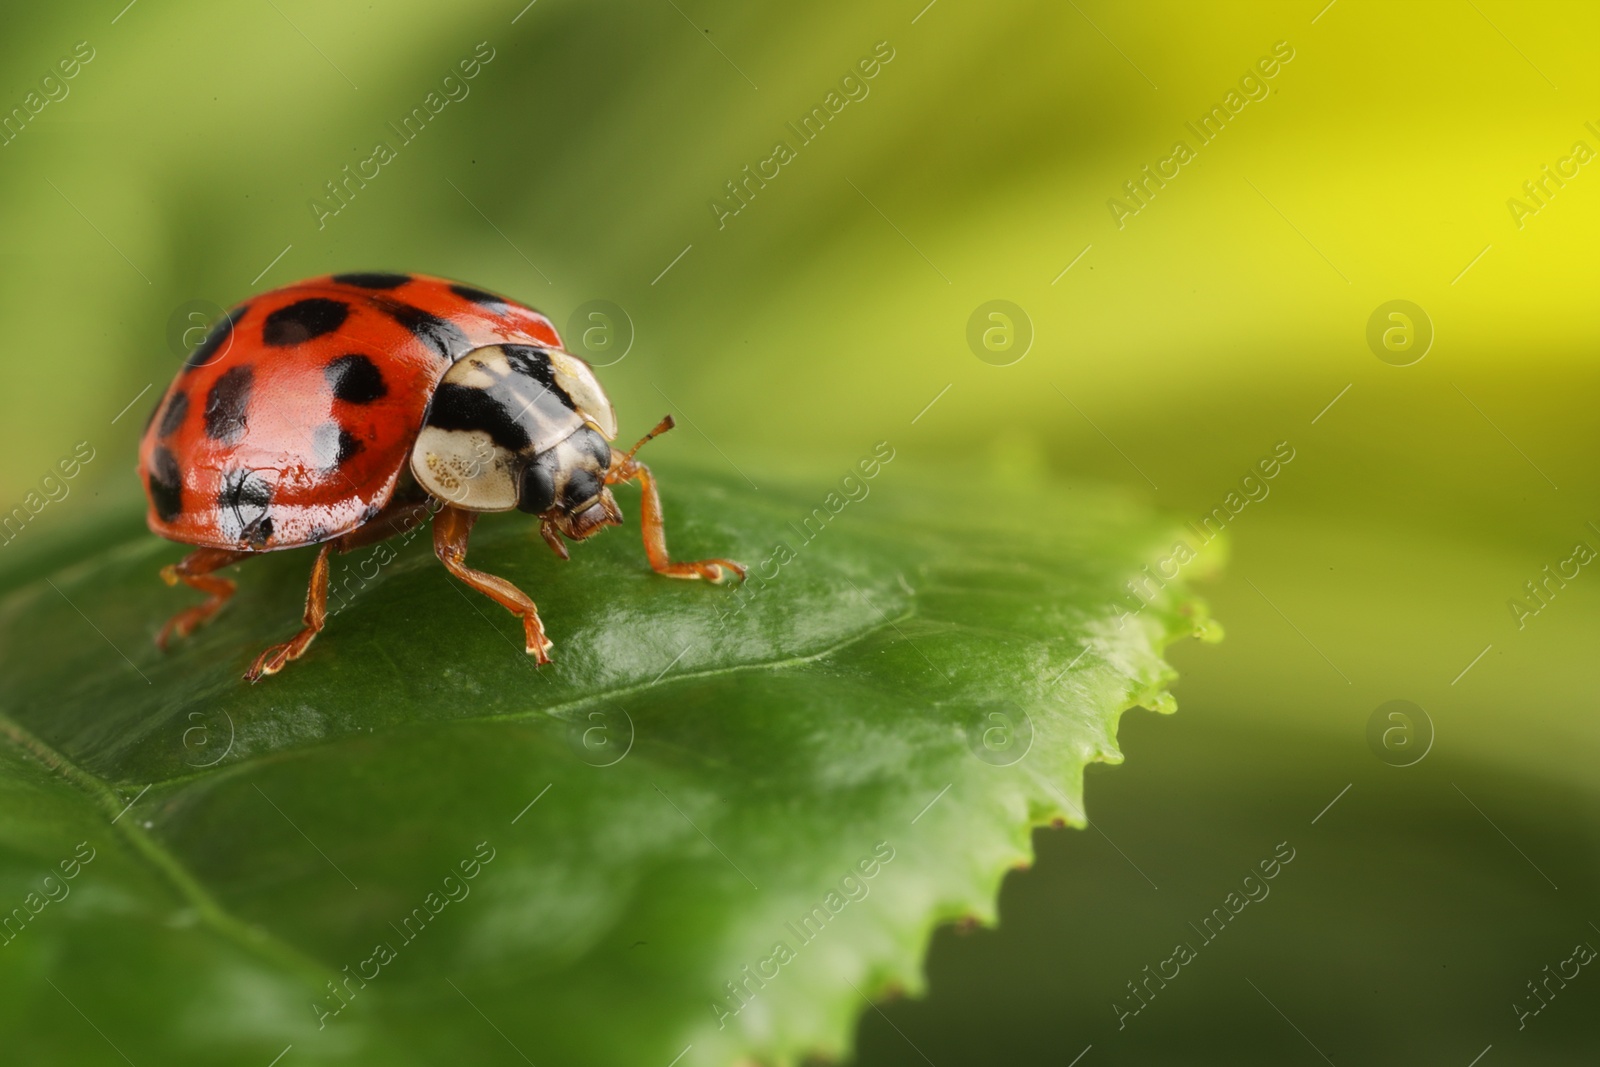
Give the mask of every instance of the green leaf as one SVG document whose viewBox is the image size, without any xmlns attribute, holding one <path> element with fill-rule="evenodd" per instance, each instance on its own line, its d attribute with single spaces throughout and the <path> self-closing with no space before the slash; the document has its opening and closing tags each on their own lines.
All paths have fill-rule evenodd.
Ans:
<svg viewBox="0 0 1600 1067">
<path fill-rule="evenodd" d="M 310 553 L 281 553 L 239 567 L 240 593 L 217 620 L 164 657 L 150 643 L 161 622 L 196 595 L 162 586 L 155 572 L 182 550 L 129 528 L 103 535 L 97 549 L 0 599 L 0 908 L 17 908 L 0 952 L 0 1032 L 18 1063 L 107 1060 L 110 1043 L 134 1062 L 266 1063 L 290 1044 L 294 1062 L 655 1064 L 712 1065 L 844 1054 L 868 998 L 922 988 L 920 961 L 933 926 L 963 917 L 992 922 L 999 879 L 1031 858 L 1030 828 L 1054 819 L 1080 826 L 1083 766 L 1118 761 L 1116 719 L 1133 704 L 1171 711 L 1165 644 L 1216 629 L 1178 583 L 1142 579 L 1141 567 L 1169 558 L 1181 534 L 1121 498 L 990 478 L 917 483 L 901 461 L 868 479 L 799 492 L 674 471 L 665 477 L 670 543 L 680 557 L 729 554 L 755 565 L 743 589 L 665 580 L 647 570 L 633 524 L 575 547 L 570 563 L 556 561 L 522 517 L 490 517 L 478 526 L 469 560 L 532 593 L 555 643 L 553 666 L 535 670 L 512 616 L 448 578 L 421 533 L 405 544 L 335 558 L 335 616 L 304 659 L 256 687 L 239 680 L 252 656 L 296 627 Z M 1209 549 L 1184 568 L 1184 579 L 1215 565 Z M 76 849 L 94 857 L 66 879 Z"/>
</svg>

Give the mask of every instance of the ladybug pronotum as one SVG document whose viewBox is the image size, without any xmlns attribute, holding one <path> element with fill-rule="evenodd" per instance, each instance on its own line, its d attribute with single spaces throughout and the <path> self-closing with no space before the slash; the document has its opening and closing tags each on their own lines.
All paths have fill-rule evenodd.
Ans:
<svg viewBox="0 0 1600 1067">
<path fill-rule="evenodd" d="M 639 446 L 673 426 L 670 414 L 626 454 L 611 447 L 618 429 L 612 405 L 587 363 L 565 351 L 549 319 L 528 307 L 472 287 L 418 275 L 355 272 L 296 283 L 253 298 L 229 312 L 195 350 L 153 411 L 139 447 L 139 475 L 149 497 L 148 525 L 159 536 L 199 547 L 161 575 L 207 594 L 206 600 L 171 617 L 156 640 L 162 648 L 210 619 L 234 593 L 235 583 L 214 572 L 261 552 L 317 545 L 301 632 L 260 654 L 244 677 L 254 683 L 302 655 L 325 624 L 330 553 L 380 542 L 432 518 L 434 552 L 453 575 L 523 619 L 527 653 L 548 664 L 550 647 L 534 602 L 511 582 L 466 565 L 469 535 L 479 513 L 518 510 L 538 516 L 541 536 L 561 558 L 568 558 L 563 538 L 579 541 L 623 519 L 609 486 L 636 480 L 642 489 L 641 522 L 646 556 L 657 574 L 717 582 L 746 568 L 726 558 L 674 563 L 667 555 L 659 496 L 650 470 L 634 458 Z"/>
</svg>

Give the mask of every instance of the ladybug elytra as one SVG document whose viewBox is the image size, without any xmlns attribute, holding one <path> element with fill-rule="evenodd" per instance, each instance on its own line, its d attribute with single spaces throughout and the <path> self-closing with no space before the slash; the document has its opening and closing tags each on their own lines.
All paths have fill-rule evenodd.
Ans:
<svg viewBox="0 0 1600 1067">
<path fill-rule="evenodd" d="M 299 282 L 256 297 L 230 311 L 190 356 L 152 413 L 139 446 L 139 474 L 149 499 L 148 524 L 154 533 L 197 548 L 161 575 L 207 594 L 207 600 L 170 618 L 156 640 L 163 647 L 209 620 L 232 596 L 236 584 L 214 572 L 262 552 L 318 545 L 301 632 L 258 656 L 245 676 L 250 682 L 274 673 L 305 652 L 325 622 L 330 553 L 377 543 L 432 518 L 435 554 L 453 575 L 523 619 L 528 654 L 547 664 L 550 645 L 533 601 L 508 580 L 466 566 L 467 540 L 479 513 L 520 510 L 538 517 L 543 538 L 560 557 L 568 558 L 563 538 L 580 541 L 623 518 L 609 487 L 628 480 L 640 482 L 643 543 L 652 569 L 666 576 L 719 582 L 746 569 L 726 558 L 674 563 L 667 554 L 658 492 L 650 470 L 634 458 L 639 446 L 673 426 L 670 414 L 626 454 L 611 447 L 618 429 L 612 405 L 587 363 L 565 351 L 549 319 L 529 307 L 475 288 L 419 275 L 358 272 Z"/>
</svg>

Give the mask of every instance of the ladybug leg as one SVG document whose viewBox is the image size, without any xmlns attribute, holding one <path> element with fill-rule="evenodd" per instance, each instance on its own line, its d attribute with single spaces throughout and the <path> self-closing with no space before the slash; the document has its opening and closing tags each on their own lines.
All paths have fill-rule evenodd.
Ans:
<svg viewBox="0 0 1600 1067">
<path fill-rule="evenodd" d="M 208 599 L 200 604 L 184 609 L 172 617 L 163 627 L 156 640 L 157 646 L 164 651 L 172 639 L 186 637 L 224 606 L 236 590 L 236 583 L 229 579 L 212 576 L 212 572 L 246 558 L 250 553 L 212 548 L 202 548 L 190 553 L 181 562 L 162 568 L 161 577 L 168 585 L 175 586 L 180 582 L 209 595 Z"/>
<path fill-rule="evenodd" d="M 720 558 L 686 562 L 670 561 L 666 545 L 661 503 L 653 475 L 648 467 L 632 458 L 632 452 L 625 454 L 614 452 L 612 466 L 606 477 L 607 485 L 637 480 L 641 488 L 641 528 L 644 545 L 650 565 L 655 572 L 669 577 L 685 579 L 704 579 L 713 583 L 721 583 L 730 572 L 742 580 L 746 574 L 746 567 L 734 561 Z M 662 431 L 660 427 L 649 436 Z"/>
<path fill-rule="evenodd" d="M 554 524 L 546 520 L 541 520 L 539 532 L 542 537 L 560 559 L 565 561 L 570 559 L 569 553 Z"/>
<path fill-rule="evenodd" d="M 548 651 L 553 646 L 546 636 L 534 602 L 509 580 L 468 567 L 465 562 L 470 532 L 478 514 L 446 505 L 433 518 L 434 552 L 454 577 L 495 601 L 512 613 L 522 618 L 525 627 L 526 651 L 542 665 L 551 662 Z"/>
<path fill-rule="evenodd" d="M 325 542 L 320 548 L 311 573 L 304 615 L 304 628 L 288 642 L 273 646 L 262 653 L 244 675 L 245 680 L 255 683 L 265 676 L 275 674 L 291 661 L 300 657 L 325 625 L 329 571 L 328 557 L 335 545 Z"/>
</svg>

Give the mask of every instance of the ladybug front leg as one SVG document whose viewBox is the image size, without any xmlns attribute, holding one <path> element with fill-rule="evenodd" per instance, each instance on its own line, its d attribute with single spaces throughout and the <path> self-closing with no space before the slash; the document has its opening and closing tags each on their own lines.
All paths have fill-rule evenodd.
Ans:
<svg viewBox="0 0 1600 1067">
<path fill-rule="evenodd" d="M 264 676 L 275 674 L 291 661 L 300 657 L 325 625 L 329 571 L 328 557 L 334 546 L 331 542 L 320 547 L 311 575 L 304 614 L 304 628 L 290 641 L 271 647 L 261 654 L 243 677 L 254 684 Z"/>
<path fill-rule="evenodd" d="M 542 665 L 551 662 L 547 652 L 553 646 L 546 636 L 534 602 L 510 581 L 465 565 L 469 536 L 478 514 L 446 505 L 435 516 L 433 529 L 435 554 L 456 578 L 495 601 L 512 613 L 522 618 L 525 627 L 526 651 Z"/>
<path fill-rule="evenodd" d="M 201 548 L 192 552 L 179 563 L 162 568 L 161 577 L 168 585 L 175 586 L 180 582 L 209 595 L 201 604 L 184 609 L 172 617 L 163 627 L 156 640 L 157 646 L 164 651 L 172 639 L 186 637 L 224 606 L 236 591 L 236 583 L 229 579 L 212 576 L 213 572 L 245 558 L 251 553 L 213 548 Z"/>
<path fill-rule="evenodd" d="M 650 565 L 655 572 L 670 577 L 686 579 L 704 579 L 714 583 L 721 583 L 730 571 L 742 580 L 746 574 L 746 568 L 735 561 L 719 558 L 685 562 L 672 562 L 667 552 L 661 504 L 654 478 L 649 468 L 633 459 L 631 452 L 625 455 L 614 451 L 612 466 L 606 477 L 607 484 L 638 480 L 641 488 L 641 528 L 644 545 Z"/>
</svg>

